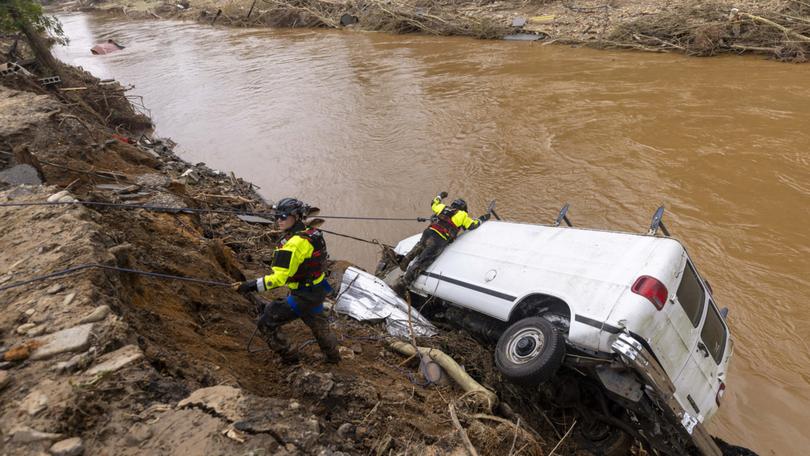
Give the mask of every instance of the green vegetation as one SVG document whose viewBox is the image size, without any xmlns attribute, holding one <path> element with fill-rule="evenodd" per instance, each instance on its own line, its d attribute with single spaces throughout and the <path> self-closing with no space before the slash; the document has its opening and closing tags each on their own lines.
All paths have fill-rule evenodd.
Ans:
<svg viewBox="0 0 810 456">
<path fill-rule="evenodd" d="M 55 18 L 44 14 L 41 3 L 31 0 L 0 0 L 0 32 L 5 33 L 11 33 L 19 31 L 24 31 L 25 26 L 30 26 L 36 31 L 40 33 L 47 34 L 59 44 L 66 44 L 68 40 L 64 33 L 60 22 Z"/>
</svg>

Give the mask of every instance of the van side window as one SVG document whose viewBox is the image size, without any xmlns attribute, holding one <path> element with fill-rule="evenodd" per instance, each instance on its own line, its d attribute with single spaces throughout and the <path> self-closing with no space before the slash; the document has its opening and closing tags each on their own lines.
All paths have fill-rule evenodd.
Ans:
<svg viewBox="0 0 810 456">
<path fill-rule="evenodd" d="M 705 292 L 690 261 L 687 261 L 682 275 L 682 279 L 677 292 L 677 298 L 695 328 L 699 325 L 705 300 Z"/>
<path fill-rule="evenodd" d="M 717 364 L 720 364 L 725 348 L 727 332 L 722 320 L 713 303 L 709 307 L 704 325 L 701 332 L 701 339 Z"/>
</svg>

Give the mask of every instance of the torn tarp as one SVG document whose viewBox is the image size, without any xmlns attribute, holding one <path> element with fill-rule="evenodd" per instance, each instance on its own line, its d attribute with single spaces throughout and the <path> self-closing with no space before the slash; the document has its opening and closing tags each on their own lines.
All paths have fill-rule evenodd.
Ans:
<svg viewBox="0 0 810 456">
<path fill-rule="evenodd" d="M 408 312 L 408 304 L 403 300 L 387 285 L 380 279 L 370 274 L 350 266 L 344 273 L 337 301 L 335 307 L 336 311 L 351 316 L 360 321 L 385 319 L 388 333 L 395 336 L 404 337 L 409 337 Z M 411 320 L 415 336 L 432 336 L 438 333 L 435 327 L 415 309 L 411 309 Z"/>
</svg>

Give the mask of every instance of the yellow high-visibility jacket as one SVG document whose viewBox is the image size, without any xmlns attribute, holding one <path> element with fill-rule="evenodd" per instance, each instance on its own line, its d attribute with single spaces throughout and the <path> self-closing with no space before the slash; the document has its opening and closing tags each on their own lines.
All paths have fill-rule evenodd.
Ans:
<svg viewBox="0 0 810 456">
<path fill-rule="evenodd" d="M 286 285 L 290 289 L 294 290 L 302 286 L 308 286 L 320 284 L 325 278 L 323 264 L 326 260 L 326 248 L 319 231 L 310 229 L 305 231 L 296 233 L 282 240 L 274 253 L 272 267 L 272 274 L 258 278 L 256 282 L 257 290 L 261 292 Z M 317 238 L 308 235 L 308 233 L 317 233 Z"/>
<path fill-rule="evenodd" d="M 431 224 L 429 228 L 434 231 L 445 240 L 452 241 L 457 236 L 460 229 L 471 230 L 476 228 L 481 224 L 480 220 L 471 218 L 466 211 L 457 210 L 451 215 L 448 214 L 451 209 L 441 202 L 441 198 L 435 197 L 432 203 L 431 209 L 439 220 Z"/>
</svg>

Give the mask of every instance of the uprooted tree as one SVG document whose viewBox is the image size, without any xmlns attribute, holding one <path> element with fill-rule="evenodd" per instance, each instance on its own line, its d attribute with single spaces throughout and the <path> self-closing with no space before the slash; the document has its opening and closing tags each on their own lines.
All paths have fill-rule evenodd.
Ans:
<svg viewBox="0 0 810 456">
<path fill-rule="evenodd" d="M 59 44 L 66 44 L 67 40 L 59 21 L 55 18 L 44 14 L 41 4 L 33 0 L 0 0 L 0 33 L 10 33 L 21 32 L 25 37 L 39 64 L 53 73 L 58 73 L 58 65 L 49 49 L 49 45 L 44 36 L 48 35 Z"/>
</svg>

